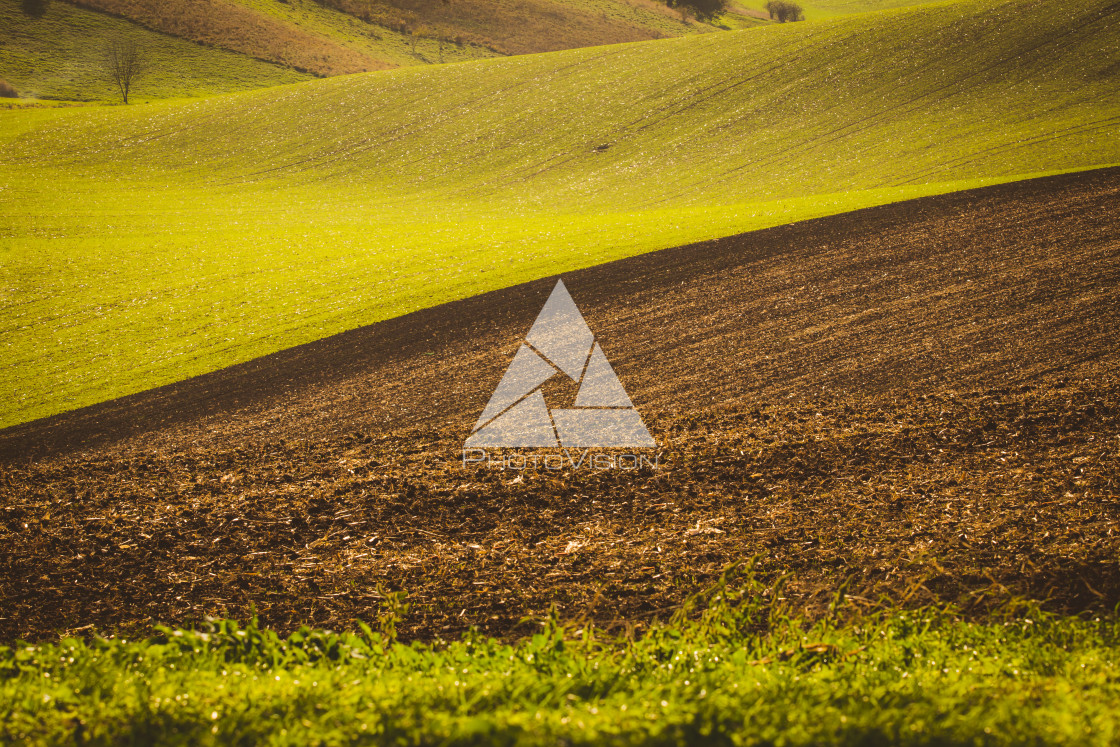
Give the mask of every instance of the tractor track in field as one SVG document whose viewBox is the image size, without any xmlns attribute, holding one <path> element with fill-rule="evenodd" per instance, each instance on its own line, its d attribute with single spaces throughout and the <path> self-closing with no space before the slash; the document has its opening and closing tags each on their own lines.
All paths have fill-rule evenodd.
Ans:
<svg viewBox="0 0 1120 747">
<path fill-rule="evenodd" d="M 414 605 L 402 627 L 409 636 L 451 635 L 471 625 L 499 635 L 528 629 L 522 619 L 557 605 L 563 615 L 633 625 L 672 609 L 731 562 L 754 556 L 763 575 L 797 574 L 789 593 L 809 610 L 826 603 L 844 581 L 857 599 L 947 600 L 979 608 L 1001 595 L 1024 594 L 1070 610 L 1115 605 L 1120 589 L 1120 169 L 1102 169 L 925 198 L 648 254 L 563 275 L 565 282 L 660 446 L 656 471 L 508 471 L 461 465 L 460 446 L 554 283 L 546 279 L 421 311 L 159 389 L 0 431 L 0 640 L 82 629 L 133 630 L 158 622 L 188 623 L 205 615 L 245 616 L 255 608 L 264 623 L 287 629 L 302 622 L 337 628 L 376 614 L 385 590 L 408 590 Z M 551 405 L 573 395 L 571 388 L 545 386 Z"/>
</svg>

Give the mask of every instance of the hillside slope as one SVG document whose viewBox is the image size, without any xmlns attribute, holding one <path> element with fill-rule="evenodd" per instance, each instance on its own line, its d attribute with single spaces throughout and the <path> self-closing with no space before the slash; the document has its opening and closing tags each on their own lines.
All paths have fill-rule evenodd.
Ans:
<svg viewBox="0 0 1120 747">
<path fill-rule="evenodd" d="M 69 0 L 79 5 L 128 18 L 146 27 L 208 45 L 226 48 L 322 75 L 346 74 L 400 66 L 457 61 L 481 57 L 539 52 L 682 35 L 699 30 L 700 26 L 682 22 L 678 14 L 653 0 L 437 0 L 401 2 L 286 0 Z"/>
<path fill-rule="evenodd" d="M 91 100 L 112 98 L 99 64 L 106 35 L 134 35 L 154 51 L 153 72 L 143 88 L 148 99 L 229 91 L 294 81 L 303 73 L 323 76 L 661 38 L 715 30 L 711 25 L 683 20 L 678 12 L 654 0 L 382 0 L 0 0 L 0 17 L 8 34 L 0 42 L 0 78 L 7 74 L 29 96 Z M 753 26 L 765 21 L 742 14 L 736 5 L 725 19 L 733 28 Z M 248 73 L 239 55 L 282 66 L 288 71 L 269 71 L 262 65 Z M 898 4 L 899 0 L 861 0 L 856 9 L 864 12 Z M 195 47 L 175 43 L 175 38 L 195 43 Z M 818 14 L 816 4 L 809 3 L 810 15 Z M 218 49 L 234 55 L 214 54 Z"/>
<path fill-rule="evenodd" d="M 816 20 L 834 16 L 866 13 L 924 4 L 930 0 L 801 0 L 797 3 L 803 7 L 805 20 Z M 745 10 L 752 10 L 765 13 L 767 0 L 739 0 L 738 5 Z"/>
<path fill-rule="evenodd" d="M 1120 162 L 1120 107 L 1113 80 L 1120 58 L 1120 5 L 1100 0 L 1059 15 L 1032 0 L 978 0 L 737 32 L 347 77 L 191 102 L 124 109 L 0 114 L 2 209 L 4 357 L 1 424 L 16 423 L 201 373 L 409 311 L 610 259 L 874 204 L 1048 172 Z"/>
<path fill-rule="evenodd" d="M 563 616 L 636 623 L 672 608 L 732 562 L 757 556 L 765 578 L 797 572 L 790 598 L 821 608 L 842 588 L 856 599 L 950 600 L 974 608 L 997 586 L 1069 609 L 1112 608 L 1120 599 L 1120 501 L 1116 500 L 1120 414 L 1120 168 L 1034 180 L 905 202 L 644 255 L 564 275 L 568 287 L 659 445 L 657 470 L 509 469 L 462 464 L 462 442 L 555 283 L 545 279 L 370 326 L 173 386 L 0 433 L 0 609 L 0 640 L 48 637 L 93 623 L 102 631 L 257 612 L 269 626 L 290 629 L 308 621 L 338 629 L 354 618 L 375 618 L 382 588 L 409 590 L 413 607 L 405 622 L 410 635 L 451 637 L 472 624 L 493 633 L 524 632 L 518 621 L 557 606 Z M 575 392 L 549 389 L 548 404 L 563 407 Z"/>
<path fill-rule="evenodd" d="M 117 93 L 104 67 L 104 51 L 110 39 L 133 38 L 149 52 L 150 70 L 137 82 L 136 91 L 140 100 L 205 95 L 285 84 L 310 79 L 311 75 L 234 52 L 201 45 L 146 29 L 123 19 L 57 2 L 45 3 L 41 13 L 30 14 L 22 8 L 20 0 L 0 0 L 0 77 L 9 81 L 23 97 L 61 99 L 75 101 L 117 100 Z"/>
<path fill-rule="evenodd" d="M 455 4 L 436 2 L 427 7 L 377 7 L 369 3 L 333 4 L 303 0 L 0 0 L 0 19 L 6 32 L 0 40 L 0 77 L 7 77 L 25 97 L 82 100 L 113 99 L 113 91 L 101 67 L 107 39 L 122 36 L 138 39 L 152 56 L 150 70 L 139 86 L 142 100 L 224 92 L 288 83 L 312 77 L 357 73 L 405 66 L 455 62 L 506 55 L 684 35 L 713 27 L 683 22 L 676 12 L 653 0 L 534 0 L 530 3 L 489 0 Z"/>
</svg>

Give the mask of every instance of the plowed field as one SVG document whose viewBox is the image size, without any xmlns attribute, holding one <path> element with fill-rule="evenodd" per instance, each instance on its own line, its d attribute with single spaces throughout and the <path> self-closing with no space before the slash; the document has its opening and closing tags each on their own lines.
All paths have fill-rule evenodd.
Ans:
<svg viewBox="0 0 1120 747">
<path fill-rule="evenodd" d="M 461 445 L 556 279 L 545 279 L 387 321 L 178 384 L 0 431 L 0 639 L 39 638 L 61 631 L 142 629 L 152 622 L 188 623 L 205 615 L 244 617 L 254 608 L 264 624 L 284 629 L 302 622 L 337 628 L 374 615 L 386 591 L 406 589 L 413 605 L 402 627 L 407 636 L 449 636 L 471 625 L 504 635 L 555 603 L 565 617 L 632 625 L 669 612 L 732 561 L 758 556 L 763 575 L 797 574 L 789 590 L 808 608 L 826 604 L 842 583 L 854 600 L 947 598 L 974 607 L 996 592 L 1047 598 L 1054 608 L 1081 609 L 1120 602 L 1120 333 L 1120 170 L 1112 169 L 1023 182 L 900 203 L 635 257 L 564 275 L 564 281 L 660 446 L 657 470 L 505 470 L 461 465 Z M 553 407 L 575 391 L 547 390 Z"/>
</svg>

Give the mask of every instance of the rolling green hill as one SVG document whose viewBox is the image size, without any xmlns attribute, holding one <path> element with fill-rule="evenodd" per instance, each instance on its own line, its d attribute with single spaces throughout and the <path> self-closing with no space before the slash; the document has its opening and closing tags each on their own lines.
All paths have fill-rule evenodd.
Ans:
<svg viewBox="0 0 1120 747">
<path fill-rule="evenodd" d="M 143 78 L 137 90 L 139 99 L 194 96 L 243 90 L 296 82 L 314 77 L 245 55 L 202 45 L 145 29 L 123 19 L 57 2 L 45 6 L 42 15 L 30 15 L 22 9 L 19 0 L 0 0 L 0 77 L 9 81 L 23 97 L 89 101 L 115 99 L 116 92 L 103 66 L 104 50 L 110 39 L 123 37 L 137 40 L 148 50 L 151 58 L 151 72 Z"/>
<path fill-rule="evenodd" d="M 76 4 L 129 19 L 145 27 L 206 45 L 229 49 L 319 75 L 336 75 L 413 65 L 547 51 L 682 35 L 713 27 L 683 21 L 677 12 L 654 0 L 356 0 L 68 0 Z"/>
<path fill-rule="evenodd" d="M 11 81 L 24 98 L 82 101 L 116 101 L 116 93 L 105 75 L 102 59 L 108 40 L 122 36 L 137 39 L 150 53 L 152 63 L 138 90 L 141 100 L 204 95 L 276 85 L 325 76 L 668 37 L 715 30 L 712 25 L 685 20 L 658 0 L 476 0 L 452 3 L 441 0 L 323 0 L 0 0 L 0 77 Z M 821 0 L 807 3 L 812 17 L 840 12 L 866 12 L 915 0 Z M 735 4 L 717 24 L 721 28 L 746 28 L 768 23 Z M 757 16 L 764 4 L 757 0 L 748 4 Z"/>
<path fill-rule="evenodd" d="M 859 14 L 919 5 L 929 0 L 801 0 L 797 3 L 802 6 L 807 20 L 817 20 L 834 16 Z M 759 11 L 764 11 L 766 4 L 766 0 L 739 0 L 738 5 L 743 8 Z"/>
<path fill-rule="evenodd" d="M 440 61 L 440 46 L 435 38 L 413 38 L 411 32 L 420 29 L 420 25 L 398 22 L 387 25 L 372 24 L 313 0 L 118 0 L 70 0 L 78 5 L 130 20 L 143 27 L 204 45 L 226 49 L 320 76 L 356 73 L 410 65 L 427 64 Z M 462 38 L 457 45 L 451 35 L 442 46 L 443 61 L 459 61 L 499 55 L 502 51 L 486 47 L 477 40 Z"/>
<path fill-rule="evenodd" d="M 1017 178 L 1120 162 L 1120 103 L 1114 93 L 1120 58 L 1120 6 L 1097 0 L 1062 13 L 1032 0 L 970 0 L 751 30 L 337 78 L 197 100 L 126 107 L 0 112 L 0 322 L 3 326 L 0 424 L 12 424 L 173 381 L 374 321 L 533 278 L 651 250 L 895 200 Z"/>
<path fill-rule="evenodd" d="M 485 58 L 505 55 L 682 35 L 713 28 L 705 24 L 682 22 L 678 14 L 655 0 L 534 0 L 530 3 L 489 0 L 450 4 L 440 0 L 418 7 L 375 6 L 369 3 L 322 3 L 311 0 L 0 0 L 0 78 L 7 77 L 25 97 L 91 101 L 116 98 L 102 70 L 103 51 L 109 38 L 125 36 L 139 40 L 151 53 L 153 63 L 138 92 L 143 100 L 227 92 L 294 82 L 307 78 Z"/>
</svg>

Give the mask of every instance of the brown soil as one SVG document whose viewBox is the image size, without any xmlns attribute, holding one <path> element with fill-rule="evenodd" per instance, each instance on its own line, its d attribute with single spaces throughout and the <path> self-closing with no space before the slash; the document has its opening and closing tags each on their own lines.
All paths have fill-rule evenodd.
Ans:
<svg viewBox="0 0 1120 747">
<path fill-rule="evenodd" d="M 1000 587 L 1070 610 L 1120 602 L 1120 383 L 1116 363 L 1120 345 L 1120 168 L 927 198 L 651 254 L 564 275 L 567 285 L 660 445 L 657 471 L 503 470 L 461 466 L 460 445 L 554 283 L 548 279 L 408 315 L 172 386 L 0 432 L 0 639 L 37 638 L 68 629 L 140 629 L 154 621 L 185 623 L 205 615 L 245 616 L 254 606 L 265 623 L 284 629 L 305 622 L 337 628 L 377 613 L 381 589 L 408 589 L 414 605 L 403 629 L 411 636 L 450 635 L 472 623 L 494 634 L 516 631 L 520 620 L 557 604 L 564 615 L 633 622 L 666 613 L 732 561 L 758 555 L 763 574 L 797 573 L 792 592 L 811 607 L 847 581 L 855 601 L 910 594 L 910 601 L 952 600 L 971 607 Z"/>
</svg>

